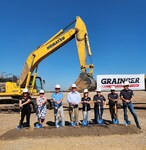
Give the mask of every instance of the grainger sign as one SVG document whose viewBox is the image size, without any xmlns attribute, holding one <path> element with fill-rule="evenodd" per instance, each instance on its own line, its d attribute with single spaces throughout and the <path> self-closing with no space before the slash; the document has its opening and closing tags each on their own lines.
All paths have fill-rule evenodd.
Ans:
<svg viewBox="0 0 146 150">
<path fill-rule="evenodd" d="M 135 90 L 144 90 L 145 88 L 145 77 L 144 79 L 145 75 L 143 74 L 118 74 L 116 75 L 97 75 L 97 87 L 99 87 L 104 91 L 109 91 L 111 87 L 111 86 L 115 86 L 116 88 L 116 90 L 120 90 L 123 89 L 123 85 L 125 81 L 129 81 L 130 85 L 129 88 Z"/>
</svg>

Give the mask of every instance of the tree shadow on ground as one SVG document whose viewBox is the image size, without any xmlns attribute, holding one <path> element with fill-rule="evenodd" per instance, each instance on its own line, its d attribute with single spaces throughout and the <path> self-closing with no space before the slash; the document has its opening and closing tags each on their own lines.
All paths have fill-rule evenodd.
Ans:
<svg viewBox="0 0 146 150">
<path fill-rule="evenodd" d="M 142 110 L 146 110 L 146 103 L 132 103 L 134 104 L 134 108 L 137 109 Z"/>
<path fill-rule="evenodd" d="M 47 121 L 46 124 L 49 126 L 55 126 L 55 122 L 51 121 Z"/>
<path fill-rule="evenodd" d="M 107 125 L 113 124 L 111 120 L 102 119 L 104 120 L 104 124 Z M 95 119 L 91 119 L 90 125 L 91 124 L 95 124 Z"/>
<path fill-rule="evenodd" d="M 55 126 L 55 122 L 51 121 L 49 121 L 45 123 L 49 126 Z M 65 126 L 70 126 L 70 122 L 69 121 L 65 121 Z"/>
</svg>

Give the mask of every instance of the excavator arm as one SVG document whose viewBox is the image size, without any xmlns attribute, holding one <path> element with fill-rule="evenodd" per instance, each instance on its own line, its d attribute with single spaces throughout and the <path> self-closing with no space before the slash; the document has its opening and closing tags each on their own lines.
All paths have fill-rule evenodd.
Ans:
<svg viewBox="0 0 146 150">
<path fill-rule="evenodd" d="M 19 85 L 20 87 L 25 88 L 23 87 L 28 88 L 28 85 L 30 81 L 31 76 L 35 69 L 41 61 L 54 52 L 71 40 L 74 38 L 76 39 L 77 46 L 80 64 L 82 72 L 81 74 L 82 78 L 81 76 L 82 79 L 77 80 L 76 84 L 80 84 L 81 80 L 86 77 L 83 77 L 84 75 L 89 77 L 87 78 L 89 78 L 93 79 L 92 75 L 94 66 L 92 65 L 94 64 L 86 64 L 86 49 L 88 50 L 88 54 L 89 56 L 93 55 L 91 53 L 90 47 L 87 30 L 85 25 L 81 18 L 80 17 L 76 17 L 76 20 L 64 29 L 61 29 L 59 32 L 46 42 L 40 46 L 34 51 L 29 55 L 25 63 L 24 67 L 20 76 Z M 75 23 L 75 27 L 70 29 L 66 31 L 67 28 L 74 23 Z M 87 73 L 86 69 L 89 69 L 89 73 Z M 80 87 L 82 88 L 86 88 L 85 85 L 84 87 Z M 36 72 L 35 75 L 36 77 Z"/>
</svg>

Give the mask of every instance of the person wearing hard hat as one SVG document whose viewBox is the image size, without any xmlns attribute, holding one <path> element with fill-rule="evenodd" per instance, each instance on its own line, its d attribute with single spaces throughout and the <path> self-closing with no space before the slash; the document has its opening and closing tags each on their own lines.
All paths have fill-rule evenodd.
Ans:
<svg viewBox="0 0 146 150">
<path fill-rule="evenodd" d="M 60 88 L 61 88 L 59 84 L 58 83 L 55 87 L 55 91 L 52 95 L 52 97 L 54 105 L 54 115 L 56 128 L 60 127 L 65 126 L 64 116 L 63 105 L 63 99 L 64 95 L 60 92 Z"/>
<path fill-rule="evenodd" d="M 106 105 L 106 101 L 105 97 L 101 94 L 101 88 L 97 88 L 96 91 L 96 96 L 95 94 L 93 98 L 94 104 L 94 112 L 95 124 L 97 124 L 97 120 L 100 119 L 102 119 L 102 117 L 105 105 Z M 100 107 L 100 111 L 99 109 Z"/>
<path fill-rule="evenodd" d="M 111 120 L 113 121 L 114 119 L 118 120 L 118 108 L 117 110 L 118 98 L 119 96 L 118 95 L 115 91 L 115 86 L 111 86 L 111 91 L 108 95 L 109 104 L 109 108 L 111 116 Z"/>
<path fill-rule="evenodd" d="M 23 128 L 23 122 L 26 115 L 26 127 L 30 127 L 30 122 L 31 108 L 31 98 L 29 94 L 28 89 L 24 88 L 26 89 L 23 89 L 23 92 L 22 99 L 19 100 L 19 104 L 21 115 L 21 117 L 20 122 L 18 128 L 17 126 L 18 129 Z"/>
<path fill-rule="evenodd" d="M 39 129 L 40 128 L 45 126 L 46 110 L 47 110 L 46 105 L 47 100 L 45 96 L 43 95 L 45 94 L 44 90 L 41 89 L 39 92 L 39 95 L 36 100 L 37 107 L 36 114 L 38 121 L 39 125 Z"/>
<path fill-rule="evenodd" d="M 128 108 L 129 109 L 131 113 L 134 118 L 136 125 L 139 129 L 141 129 L 138 119 L 138 118 L 134 109 L 134 107 L 132 102 L 134 94 L 132 90 L 130 89 L 129 88 L 129 82 L 127 81 L 126 80 L 123 86 L 124 88 L 125 89 L 121 90 L 120 95 L 121 100 L 122 98 L 123 105 L 124 117 L 124 121 L 125 125 L 126 125 L 130 124 L 130 120 L 129 122 L 127 112 L 127 106 Z"/>
<path fill-rule="evenodd" d="M 86 120 L 88 125 L 89 121 L 90 123 L 90 116 L 91 106 L 90 105 L 91 101 L 91 97 L 90 99 L 88 89 L 84 89 L 83 96 L 81 100 L 81 102 L 83 106 L 83 120 Z"/>
<path fill-rule="evenodd" d="M 67 97 L 67 101 L 69 105 L 69 113 L 71 126 L 79 125 L 78 116 L 79 105 L 81 101 L 81 97 L 79 91 L 78 93 L 76 84 L 72 84 L 72 88 L 71 92 L 69 92 Z"/>
</svg>

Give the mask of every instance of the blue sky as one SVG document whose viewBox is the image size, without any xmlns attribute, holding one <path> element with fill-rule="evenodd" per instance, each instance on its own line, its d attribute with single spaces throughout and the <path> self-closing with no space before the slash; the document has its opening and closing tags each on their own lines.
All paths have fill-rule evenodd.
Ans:
<svg viewBox="0 0 146 150">
<path fill-rule="evenodd" d="M 146 0 L 92 0 L 88 1 L 82 0 L 75 0 L 71 1 L 67 0 L 58 1 L 40 0 L 27 0 L 23 1 L 17 0 L 0 0 L 0 50 L 1 54 L 0 63 L 0 73 L 5 72 L 8 74 L 11 73 L 16 75 L 20 75 L 25 61 L 30 53 L 50 38 L 61 29 L 74 20 L 76 16 L 80 16 L 84 21 L 87 27 L 91 48 L 93 54 L 92 61 L 95 67 L 94 74 L 94 78 L 98 74 L 125 74 L 146 73 L 146 65 L 145 61 L 146 47 Z M 39 64 L 38 75 L 47 81 L 45 86 L 47 90 L 52 90 L 57 83 L 61 84 L 63 89 L 67 89 L 76 79 L 81 71 L 80 68 L 75 39 L 74 39 L 48 57 Z"/>
</svg>

